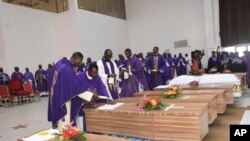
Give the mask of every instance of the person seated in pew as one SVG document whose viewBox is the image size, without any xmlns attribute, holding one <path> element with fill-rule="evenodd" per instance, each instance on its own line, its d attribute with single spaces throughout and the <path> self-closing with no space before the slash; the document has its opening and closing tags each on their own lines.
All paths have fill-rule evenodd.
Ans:
<svg viewBox="0 0 250 141">
<path fill-rule="evenodd" d="M 134 93 L 145 90 L 147 90 L 149 89 L 148 84 L 146 78 L 144 74 L 144 70 L 142 66 L 141 65 L 141 61 L 135 56 L 137 55 L 132 55 L 132 51 L 130 49 L 126 49 L 125 52 L 125 54 L 127 58 L 128 59 L 126 64 L 123 68 L 124 78 L 125 79 L 124 82 L 123 87 L 122 85 L 120 96 L 123 97 L 132 97 Z"/>
<path fill-rule="evenodd" d="M 14 69 L 14 71 L 11 76 L 11 79 L 18 79 L 22 81 L 23 83 L 23 75 L 20 71 L 19 73 L 19 67 L 16 66 Z"/>
<path fill-rule="evenodd" d="M 104 102 L 103 100 L 107 101 L 112 98 L 110 98 L 107 90 L 106 87 L 102 81 L 100 76 L 98 74 L 98 67 L 96 63 L 91 63 L 93 64 L 90 64 L 87 71 L 86 72 L 84 71 L 78 74 L 77 76 L 79 83 L 79 93 L 81 93 L 87 91 L 91 92 L 93 93 L 95 97 L 91 99 L 91 103 L 95 105 L 98 102 Z M 79 127 L 85 131 L 87 130 L 84 115 L 85 117 L 84 111 L 83 113 L 82 109 L 89 105 L 83 105 L 82 108 L 79 113 L 77 123 L 78 127 Z M 101 96 L 103 97 L 100 97 Z"/>
<path fill-rule="evenodd" d="M 27 71 L 24 73 L 24 78 L 23 76 L 25 83 L 27 81 L 31 82 L 33 91 L 37 90 L 36 89 L 35 83 L 35 79 L 33 73 L 29 71 L 29 68 L 24 69 Z"/>
<path fill-rule="evenodd" d="M 3 68 L 0 68 L 0 85 L 7 85 L 10 79 L 8 75 L 8 74 L 3 72 Z"/>
</svg>

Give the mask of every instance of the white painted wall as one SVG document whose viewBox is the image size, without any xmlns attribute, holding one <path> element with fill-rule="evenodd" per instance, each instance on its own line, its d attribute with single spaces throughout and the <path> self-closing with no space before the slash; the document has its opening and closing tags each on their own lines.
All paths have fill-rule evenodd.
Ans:
<svg viewBox="0 0 250 141">
<path fill-rule="evenodd" d="M 56 14 L 22 7 L 4 3 L 0 0 L 0 64 L 8 73 L 12 72 L 14 66 L 19 66 L 22 72 L 27 65 L 33 71 L 37 69 L 37 65 L 42 64 L 45 68 L 49 62 L 55 61 L 64 56 L 68 57 L 75 51 L 79 51 L 83 52 L 85 59 L 91 57 L 95 60 L 99 60 L 102 56 L 105 49 L 109 48 L 113 50 L 115 59 L 119 53 L 123 53 L 124 49 L 130 47 L 134 53 L 151 51 L 154 46 L 159 46 L 162 53 L 165 49 L 169 49 L 174 54 L 181 52 L 184 54 L 196 49 L 204 49 L 208 53 L 204 60 L 210 56 L 210 50 L 214 50 L 220 42 L 218 33 L 219 29 L 218 11 L 218 0 L 126 0 L 127 17 L 127 21 L 107 16 L 78 9 L 75 1 L 69 0 L 70 10 L 60 14 Z M 187 39 L 191 48 L 174 49 L 173 41 L 182 40 Z M 206 67 L 206 60 L 204 64 Z"/>
<path fill-rule="evenodd" d="M 56 47 L 56 43 L 55 39 L 53 35 L 54 22 L 55 15 L 51 13 L 46 12 L 22 7 L 4 3 L 0 1 L 0 15 L 1 19 L 0 20 L 1 30 L 0 34 L 2 34 L 3 43 L 1 43 L 1 50 L 5 50 L 5 58 L 6 64 L 4 69 L 9 73 L 13 71 L 14 66 L 20 66 L 20 71 L 24 72 L 25 67 L 29 67 L 33 71 L 36 69 L 38 64 L 42 64 L 46 69 L 48 63 L 53 61 L 53 60 L 57 59 Z"/>
<path fill-rule="evenodd" d="M 213 15 L 218 14 L 218 11 L 212 11 L 212 5 L 208 5 L 209 2 L 204 3 L 204 1 L 210 1 L 211 4 L 211 0 L 126 0 L 126 6 L 130 37 L 130 46 L 137 52 L 141 52 L 145 53 L 152 50 L 153 46 L 158 46 L 161 52 L 166 51 L 164 50 L 169 49 L 172 54 L 184 53 L 189 53 L 194 50 L 199 49 L 203 49 L 206 51 L 212 48 L 207 46 L 211 44 L 214 45 L 214 33 L 214 29 L 213 22 L 216 23 L 216 21 L 211 20 L 211 23 L 205 23 L 214 18 Z M 184 48 L 174 49 L 174 41 L 180 40 L 184 40 L 186 39 L 188 40 L 189 48 Z M 209 57 L 210 53 L 205 56 L 202 63 L 206 66 L 207 57 Z"/>
<path fill-rule="evenodd" d="M 23 73 L 26 66 L 30 67 L 33 72 L 37 69 L 37 64 L 42 64 L 46 69 L 48 63 L 55 61 L 64 56 L 70 57 L 73 52 L 80 51 L 85 55 L 85 61 L 87 57 L 91 57 L 95 60 L 99 60 L 103 55 L 104 49 L 109 48 L 114 51 L 114 57 L 117 58 L 117 54 L 125 48 L 129 47 L 129 43 L 128 26 L 126 21 L 107 16 L 78 9 L 77 6 L 76 1 L 69 1 L 70 6 L 70 10 L 63 13 L 57 14 L 41 11 L 4 3 L 5 2 L 0 1 L 0 45 L 1 57 L 0 66 L 3 66 L 7 73 L 11 73 L 14 66 L 19 66 Z"/>
</svg>

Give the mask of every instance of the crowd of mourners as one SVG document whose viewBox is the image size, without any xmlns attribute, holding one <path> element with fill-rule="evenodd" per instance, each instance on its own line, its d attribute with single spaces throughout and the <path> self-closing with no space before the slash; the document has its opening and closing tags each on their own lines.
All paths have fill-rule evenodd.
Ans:
<svg viewBox="0 0 250 141">
<path fill-rule="evenodd" d="M 212 55 L 209 59 L 207 68 L 202 67 L 201 58 L 205 55 L 202 51 L 198 50 L 191 52 L 191 59 L 186 53 L 183 57 L 182 53 L 172 55 L 171 53 L 158 54 L 158 47 L 154 47 L 153 52 L 148 52 L 144 58 L 143 53 L 133 54 L 139 60 L 148 84 L 149 90 L 158 85 L 163 85 L 168 83 L 172 79 L 176 76 L 184 75 L 188 74 L 192 71 L 196 71 L 201 69 L 205 69 L 206 73 L 215 73 L 219 72 L 222 73 L 226 70 L 230 70 L 232 72 L 246 72 L 246 67 L 247 57 L 248 51 L 244 52 L 244 56 L 240 57 L 238 53 L 228 52 L 218 52 L 213 51 Z M 48 74 L 54 65 L 48 64 L 48 68 L 43 70 L 42 65 L 38 65 L 38 69 L 34 74 L 30 72 L 28 67 L 26 68 L 24 73 L 20 72 L 19 67 L 16 66 L 13 73 L 9 76 L 8 74 L 3 72 L 5 71 L 0 66 L 0 85 L 7 85 L 11 79 L 18 79 L 22 81 L 22 82 L 29 81 L 32 83 L 33 89 L 35 91 L 39 91 L 43 95 L 48 95 Z M 124 67 L 128 65 L 127 63 L 130 58 L 125 59 L 124 54 L 119 54 L 118 59 L 114 60 L 115 64 L 119 71 L 119 75 L 118 82 L 121 89 L 124 82 Z M 91 63 L 97 63 L 88 56 L 86 63 L 81 63 L 78 67 L 74 69 L 76 73 L 82 72 L 88 70 Z"/>
</svg>

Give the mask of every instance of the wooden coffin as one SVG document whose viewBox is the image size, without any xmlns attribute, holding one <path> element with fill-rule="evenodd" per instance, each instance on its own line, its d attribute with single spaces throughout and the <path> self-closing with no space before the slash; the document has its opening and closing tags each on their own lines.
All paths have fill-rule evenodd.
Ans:
<svg viewBox="0 0 250 141">
<path fill-rule="evenodd" d="M 167 103 L 171 102 L 178 103 L 197 103 L 195 102 L 207 103 L 208 105 L 208 118 L 209 124 L 212 124 L 215 120 L 217 117 L 217 110 L 216 99 L 216 95 L 183 95 L 176 99 L 161 99 L 162 102 Z M 143 101 L 143 96 L 139 96 L 141 97 L 134 97 L 122 98 L 118 100 L 115 101 L 117 102 L 135 102 Z M 152 96 L 156 96 L 154 97 L 159 98 L 160 93 L 159 92 L 159 91 L 145 91 L 146 94 L 147 92 L 148 97 Z M 151 94 L 149 93 L 151 92 Z"/>
<path fill-rule="evenodd" d="M 216 102 L 217 112 L 218 114 L 222 114 L 226 111 L 227 107 L 226 98 L 226 89 L 218 89 L 210 90 L 212 89 L 208 89 L 206 90 L 183 90 L 182 93 L 184 95 L 209 95 L 213 94 L 211 95 L 216 95 Z M 146 91 L 142 92 L 139 92 L 134 94 L 135 98 L 137 96 L 143 96 L 145 94 L 149 96 L 157 96 L 161 95 L 162 92 L 160 91 Z"/>
<path fill-rule="evenodd" d="M 217 109 L 217 113 L 220 114 L 226 113 L 225 112 L 227 108 L 226 97 L 226 89 L 218 89 L 210 90 L 212 89 L 208 90 L 210 89 L 206 90 L 183 90 L 182 94 L 185 95 L 208 95 L 212 94 L 212 95 L 216 94 L 216 99 Z"/>
<path fill-rule="evenodd" d="M 128 136 L 146 139 L 155 140 L 164 140 L 187 141 L 201 141 L 205 137 L 208 132 L 208 120 L 207 103 L 170 103 L 170 107 L 166 108 L 165 110 L 161 110 L 146 112 L 140 112 L 136 111 L 136 107 L 137 103 L 129 102 L 122 105 L 112 110 L 85 109 L 86 122 L 87 126 L 89 132 L 109 134 L 123 135 Z"/>
<path fill-rule="evenodd" d="M 232 73 L 241 80 L 241 86 L 243 89 L 246 84 L 246 72 L 241 72 L 243 73 Z"/>
<path fill-rule="evenodd" d="M 128 140 L 112 137 L 104 135 L 92 134 L 88 133 L 86 134 L 87 136 L 87 141 L 126 141 Z M 20 138 L 16 141 L 25 141 L 21 138 Z M 52 140 L 48 140 L 50 141 L 54 141 L 54 139 L 50 139 Z"/>
<path fill-rule="evenodd" d="M 226 89 L 226 100 L 227 104 L 233 104 L 234 102 L 234 84 L 223 84 L 217 83 L 219 84 L 201 84 L 196 87 L 195 87 L 188 85 L 178 85 L 180 86 L 184 89 L 182 90 L 203 90 L 210 89 L 208 90 L 221 89 Z M 159 89 L 159 87 L 154 88 L 155 91 L 161 91 L 165 89 L 162 85 Z"/>
</svg>

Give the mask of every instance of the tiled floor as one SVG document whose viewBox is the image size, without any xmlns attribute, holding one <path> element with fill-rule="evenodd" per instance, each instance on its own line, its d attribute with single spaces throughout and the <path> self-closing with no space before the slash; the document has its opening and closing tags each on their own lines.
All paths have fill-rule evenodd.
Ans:
<svg viewBox="0 0 250 141">
<path fill-rule="evenodd" d="M 20 137 L 26 136 L 38 131 L 46 129 L 51 128 L 51 124 L 47 120 L 47 102 L 48 98 L 41 98 L 41 101 L 39 101 L 19 106 L 15 106 L 7 108 L 5 107 L 0 107 L 0 141 L 16 141 Z M 248 106 L 250 105 L 250 90 L 245 90 L 243 95 L 241 98 L 237 98 L 235 104 L 229 107 L 226 113 L 222 115 L 219 115 L 214 124 L 209 127 L 209 133 L 205 139 L 205 141 L 228 141 L 229 127 L 228 125 L 233 124 L 240 124 L 240 123 L 245 111 L 250 109 Z M 21 128 L 14 130 L 16 129 L 12 128 L 20 124 L 21 125 L 27 125 L 27 128 Z M 249 111 L 246 112 L 246 116 L 249 115 Z M 246 118 L 248 117 L 243 117 Z"/>
<path fill-rule="evenodd" d="M 20 137 L 24 137 L 22 136 L 28 135 L 40 130 L 51 128 L 50 124 L 47 120 L 47 107 L 48 101 L 47 103 L 48 98 L 41 98 L 41 101 L 39 101 L 31 103 L 18 106 L 9 107 L 9 108 L 4 107 L 0 107 L 0 141 L 15 141 Z M 20 124 L 23 125 L 28 125 L 27 128 L 20 128 L 15 130 L 12 128 Z"/>
</svg>

